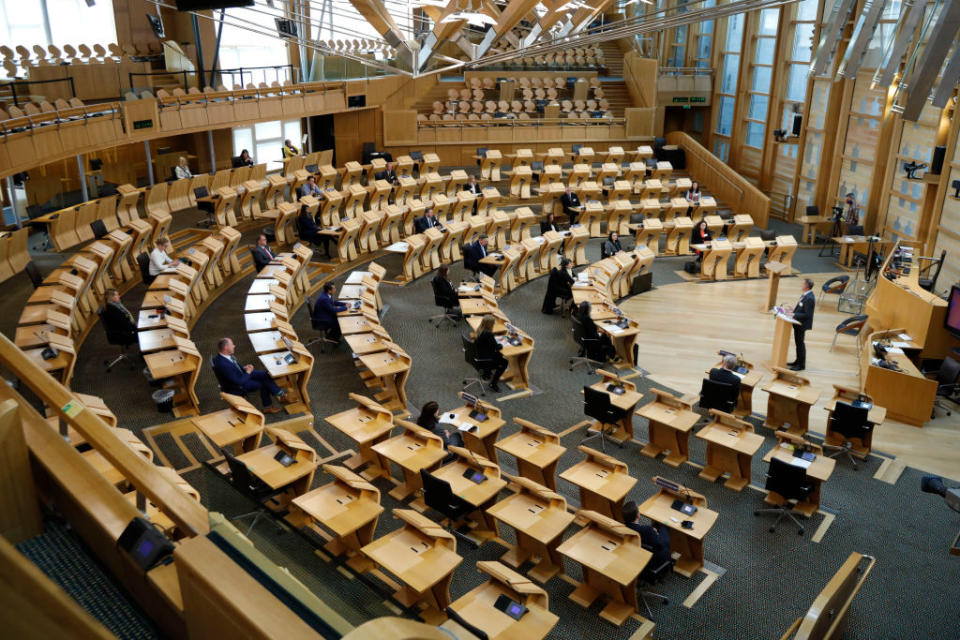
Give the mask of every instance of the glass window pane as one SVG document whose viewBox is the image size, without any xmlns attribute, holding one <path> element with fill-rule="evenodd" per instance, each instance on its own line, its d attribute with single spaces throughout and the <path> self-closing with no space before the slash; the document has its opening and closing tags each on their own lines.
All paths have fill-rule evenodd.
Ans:
<svg viewBox="0 0 960 640">
<path fill-rule="evenodd" d="M 736 90 L 737 84 L 737 76 L 739 68 L 739 54 L 724 54 L 723 69 L 720 93 L 734 94 Z"/>
<path fill-rule="evenodd" d="M 721 96 L 718 111 L 717 133 L 723 135 L 729 136 L 731 133 L 735 100 L 731 97 Z"/>
<path fill-rule="evenodd" d="M 790 67 L 786 97 L 787 100 L 802 102 L 806 96 L 807 81 L 809 70 L 808 64 L 792 64 Z"/>
<path fill-rule="evenodd" d="M 711 20 L 707 20 L 709 21 L 704 21 L 700 23 L 699 32 L 702 34 L 712 34 L 713 30 L 713 26 L 714 22 Z"/>
<path fill-rule="evenodd" d="M 255 156 L 260 163 L 266 163 L 268 169 L 274 169 L 282 166 L 282 142 L 276 141 L 270 141 L 268 142 L 258 142 L 256 145 Z"/>
<path fill-rule="evenodd" d="M 812 40 L 814 29 L 814 24 L 810 23 L 798 23 L 796 27 L 793 46 L 792 57 L 793 61 L 803 61 L 810 62 L 812 54 Z"/>
<path fill-rule="evenodd" d="M 802 0 L 798 5 L 797 19 L 804 21 L 812 21 L 816 19 L 818 4 L 818 0 Z M 899 4 L 900 0 L 891 0 L 893 1 L 888 3 L 888 6 L 894 2 Z"/>
<path fill-rule="evenodd" d="M 249 151 L 254 148 L 253 139 L 253 131 L 251 127 L 240 127 L 233 129 L 233 155 L 240 155 L 240 153 L 243 149 L 247 149 Z"/>
<path fill-rule="evenodd" d="M 767 113 L 769 98 L 764 95 L 752 94 L 750 98 L 749 114 L 748 117 L 752 119 L 763 120 L 765 121 Z"/>
<path fill-rule="evenodd" d="M 0 41 L 12 48 L 21 44 L 30 48 L 35 44 L 49 45 L 43 23 L 42 5 L 38 2 L 22 2 L 18 0 L 0 0 Z"/>
<path fill-rule="evenodd" d="M 297 148 L 301 148 L 301 125 L 300 120 L 283 121 L 283 139 L 290 139 Z"/>
<path fill-rule="evenodd" d="M 82 41 L 90 43 L 99 43 L 105 45 L 117 40 L 113 7 L 112 2 L 98 2 L 89 7 L 85 0 L 46 0 L 52 41 L 60 47 L 64 43 L 71 43 L 78 39 L 77 26 L 83 24 Z M 27 3 L 20 2 L 17 6 L 20 12 L 20 7 Z M 41 5 L 38 1 L 34 0 L 31 4 Z"/>
<path fill-rule="evenodd" d="M 271 121 L 269 122 L 255 123 L 255 134 L 257 139 L 261 141 L 269 139 L 275 139 L 282 143 L 281 121 Z"/>
<path fill-rule="evenodd" d="M 706 35 L 699 35 L 697 42 L 697 58 L 702 59 L 709 60 L 711 54 L 712 36 Z"/>
<path fill-rule="evenodd" d="M 766 93 L 769 92 L 772 70 L 770 67 L 764 67 L 758 66 L 753 69 L 754 74 L 753 77 L 752 90 Z"/>
<path fill-rule="evenodd" d="M 727 32 L 726 37 L 725 50 L 730 51 L 739 52 L 741 48 L 744 22 L 743 14 L 736 14 L 727 18 Z"/>
<path fill-rule="evenodd" d="M 772 64 L 773 62 L 776 39 L 774 38 L 759 38 L 757 41 L 757 46 L 754 61 L 759 64 Z"/>
<path fill-rule="evenodd" d="M 679 44 L 685 44 L 686 40 L 687 33 L 687 29 L 686 24 L 682 26 L 678 27 L 674 30 L 674 43 Z"/>
<path fill-rule="evenodd" d="M 747 122 L 745 145 L 756 148 L 762 148 L 765 125 L 754 122 Z"/>
<path fill-rule="evenodd" d="M 765 9 L 761 11 L 760 24 L 758 30 L 758 35 L 764 35 L 775 36 L 778 28 L 779 13 L 779 9 Z"/>
</svg>

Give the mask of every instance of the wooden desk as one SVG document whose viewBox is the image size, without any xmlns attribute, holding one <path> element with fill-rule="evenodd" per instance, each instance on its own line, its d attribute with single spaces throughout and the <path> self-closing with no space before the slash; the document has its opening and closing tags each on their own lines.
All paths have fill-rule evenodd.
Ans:
<svg viewBox="0 0 960 640">
<path fill-rule="evenodd" d="M 632 368 L 637 366 L 634 349 L 640 329 L 640 324 L 628 318 L 628 326 L 622 328 L 614 321 L 598 322 L 597 328 L 610 337 L 620 361 L 612 366 L 620 369 Z"/>
<path fill-rule="evenodd" d="M 283 340 L 286 337 L 291 340 L 296 340 L 296 334 L 290 335 L 283 331 L 277 330 L 267 330 L 248 334 L 248 338 L 254 350 L 258 354 L 268 354 L 280 351 L 286 351 L 287 347 Z"/>
<path fill-rule="evenodd" d="M 639 533 L 618 522 L 591 510 L 581 509 L 576 515 L 587 520 L 587 526 L 566 540 L 558 549 L 561 554 L 581 565 L 584 581 L 567 597 L 584 608 L 589 608 L 601 595 L 610 600 L 600 613 L 600 617 L 619 627 L 632 615 L 638 612 L 637 578 L 652 557 L 652 553 L 642 548 Z"/>
<path fill-rule="evenodd" d="M 550 430 L 520 418 L 514 418 L 514 422 L 521 427 L 519 431 L 495 443 L 496 448 L 515 457 L 519 474 L 554 491 L 556 490 L 556 469 L 559 458 L 566 452 L 566 448 L 561 445 L 559 436 Z"/>
<path fill-rule="evenodd" d="M 276 329 L 278 317 L 274 312 L 260 312 L 258 313 L 250 313 L 244 314 L 245 329 L 248 334 L 259 331 L 267 331 Z"/>
<path fill-rule="evenodd" d="M 834 395 L 829 405 L 824 408 L 828 414 L 824 440 L 824 445 L 828 445 L 842 447 L 849 438 L 831 430 L 831 419 L 837 403 L 841 401 L 850 404 L 857 400 L 861 399 L 867 402 L 874 403 L 873 399 L 870 395 L 862 393 L 859 389 L 834 384 Z M 873 429 L 866 433 L 864 438 L 851 438 L 850 454 L 865 460 L 871 450 Z M 867 415 L 867 421 L 875 428 L 883 423 L 887 413 L 885 408 L 873 404 Z"/>
<path fill-rule="evenodd" d="M 496 537 L 495 520 L 484 511 L 495 503 L 500 491 L 508 484 L 502 477 L 498 466 L 484 457 L 457 446 L 450 446 L 448 451 L 457 457 L 451 462 L 444 465 L 432 473 L 434 477 L 446 481 L 450 486 L 453 493 L 474 506 L 479 517 L 478 526 L 472 531 L 472 535 L 488 538 Z M 483 475 L 485 479 L 479 484 L 463 475 L 468 469 Z"/>
<path fill-rule="evenodd" d="M 514 528 L 517 542 L 499 559 L 511 567 L 518 568 L 531 558 L 535 564 L 528 572 L 529 577 L 543 584 L 562 570 L 562 559 L 557 550 L 564 532 L 576 517 L 567 511 L 566 501 L 562 496 L 535 482 L 524 477 L 507 477 L 518 492 L 491 506 L 487 512 L 497 520 L 498 525 L 504 524 Z"/>
<path fill-rule="evenodd" d="M 507 359 L 508 366 L 501 378 L 513 390 L 529 389 L 530 385 L 529 370 L 529 363 L 534 347 L 534 341 L 532 337 L 518 330 L 516 334 L 520 341 L 519 345 L 510 344 L 507 337 L 502 335 L 495 337 L 502 348 L 500 352 L 503 357 Z"/>
<path fill-rule="evenodd" d="M 345 316 L 338 315 L 338 323 L 342 334 L 345 336 L 353 334 L 363 334 L 375 332 L 375 328 L 380 326 L 379 321 L 375 315 L 369 315 L 363 312 L 362 314 Z"/>
<path fill-rule="evenodd" d="M 193 343 L 188 340 L 174 336 L 176 349 L 145 354 L 143 357 L 149 371 L 154 380 L 173 379 L 176 394 L 173 399 L 175 416 L 182 417 L 199 414 L 198 400 L 195 391 L 195 384 L 199 375 L 200 361 L 200 355 Z"/>
<path fill-rule="evenodd" d="M 637 405 L 643 397 L 642 393 L 637 392 L 635 384 L 618 377 L 614 374 L 603 370 L 596 371 L 602 378 L 589 387 L 608 394 L 611 403 L 614 407 L 623 411 L 623 416 L 612 433 L 607 432 L 606 436 L 620 444 L 634 439 L 634 432 L 632 418 Z M 618 386 L 624 389 L 623 393 L 615 393 L 608 388 L 611 386 Z M 595 430 L 599 430 L 599 424 Z"/>
<path fill-rule="evenodd" d="M 856 236 L 847 235 L 831 239 L 840 246 L 840 254 L 838 264 L 847 267 L 851 267 L 854 255 L 858 252 L 865 253 L 869 250 L 870 241 L 868 237 L 862 235 Z M 880 250 L 886 245 L 890 244 L 890 240 L 878 239 L 872 244 Z"/>
<path fill-rule="evenodd" d="M 548 593 L 522 576 L 496 561 L 477 561 L 477 568 L 491 577 L 488 581 L 457 599 L 450 606 L 463 620 L 486 633 L 490 640 L 542 640 L 553 628 L 560 619 L 549 611 Z M 526 606 L 527 611 L 518 621 L 498 609 L 493 605 L 502 594 Z"/>
<path fill-rule="evenodd" d="M 262 354 L 258 356 L 261 363 L 279 386 L 284 389 L 290 402 L 284 405 L 285 410 L 290 414 L 310 410 L 310 403 L 308 391 L 308 384 L 314 363 L 314 357 L 304 346 L 297 342 L 293 342 L 293 350 Z M 286 362 L 289 356 L 294 358 L 294 362 Z"/>
<path fill-rule="evenodd" d="M 373 469 L 364 474 L 369 479 L 388 472 L 380 464 L 380 460 L 372 446 L 387 439 L 394 426 L 394 419 L 391 411 L 372 400 L 358 394 L 350 393 L 348 397 L 357 403 L 356 407 L 324 418 L 326 422 L 355 442 L 359 451 L 342 463 L 350 469 L 355 470 L 366 464 L 373 464 Z"/>
<path fill-rule="evenodd" d="M 740 366 L 747 368 L 747 372 L 743 374 L 734 372 L 740 379 L 740 388 L 738 396 L 737 405 L 733 413 L 735 416 L 742 417 L 752 415 L 752 394 L 754 389 L 760 382 L 763 376 L 759 369 L 751 363 L 739 358 Z M 717 353 L 721 356 L 721 361 L 714 365 L 714 368 L 722 368 L 723 362 L 723 358 L 728 352 L 721 351 Z M 704 373 L 709 376 L 709 370 Z"/>
<path fill-rule="evenodd" d="M 896 341 L 901 329 L 887 332 L 878 332 L 870 334 L 861 353 L 861 378 L 864 391 L 872 397 L 881 398 L 890 417 L 914 426 L 922 427 L 925 422 L 930 420 L 936 396 L 937 381 L 926 377 L 905 354 L 887 353 L 886 361 L 895 362 L 900 370 L 893 370 L 880 367 L 874 364 L 873 344 L 880 339 L 889 338 Z"/>
<path fill-rule="evenodd" d="M 384 330 L 379 327 L 375 327 L 375 331 L 370 333 L 356 333 L 343 336 L 348 345 L 353 353 L 360 355 L 364 355 L 386 351 L 388 348 L 389 337 Z"/>
<path fill-rule="evenodd" d="M 394 411 L 406 411 L 407 401 L 405 390 L 405 384 L 409 374 L 411 361 L 409 356 L 392 343 L 388 343 L 388 350 L 383 352 L 358 355 L 360 362 L 378 379 L 383 391 L 375 395 L 376 399 L 386 407 Z"/>
<path fill-rule="evenodd" d="M 741 491 L 751 480 L 751 465 L 752 457 L 764 442 L 763 436 L 753 433 L 753 426 L 726 413 L 711 409 L 710 413 L 712 421 L 695 435 L 707 442 L 706 464 L 698 477 L 714 482 L 723 475 L 728 475 L 725 486 L 736 491 Z"/>
<path fill-rule="evenodd" d="M 230 447 L 235 455 L 255 450 L 260 446 L 265 420 L 264 415 L 242 397 L 221 392 L 220 397 L 231 405 L 230 408 L 198 416 L 194 416 L 191 420 L 192 424 L 211 441 L 216 449 Z"/>
<path fill-rule="evenodd" d="M 361 548 L 362 553 L 378 565 L 398 578 L 404 585 L 394 593 L 394 598 L 406 607 L 422 606 L 426 608 L 419 613 L 424 619 L 436 623 L 442 620 L 442 611 L 450 604 L 449 587 L 453 571 L 463 560 L 456 550 L 456 539 L 440 526 L 414 510 L 404 509 L 393 509 L 393 515 L 403 521 L 404 526 Z"/>
<path fill-rule="evenodd" d="M 835 466 L 836 461 L 823 455 L 821 450 L 806 469 L 806 477 L 815 488 L 804 501 L 796 503 L 792 510 L 809 518 L 819 509 L 821 490 L 822 483 L 829 479 Z M 797 458 L 793 455 L 794 445 L 789 442 L 782 442 L 763 455 L 763 461 L 769 463 L 774 457 L 791 464 L 796 464 Z M 769 491 L 764 502 L 775 505 L 781 505 L 786 501 L 781 497 Z"/>
<path fill-rule="evenodd" d="M 779 281 L 781 275 L 785 275 L 786 266 L 781 263 L 768 261 L 764 266 L 769 276 L 769 282 L 768 293 L 766 303 L 762 310 L 767 311 L 776 306 L 778 293 Z"/>
<path fill-rule="evenodd" d="M 295 498 L 292 503 L 296 510 L 291 515 L 300 526 L 307 526 L 325 537 L 327 529 L 334 534 L 323 548 L 336 557 L 345 554 L 354 555 L 364 546 L 372 542 L 378 519 L 384 509 L 380 504 L 380 491 L 358 475 L 342 466 L 324 464 L 323 471 L 333 476 L 333 481 Z M 302 518 L 296 518 L 298 509 Z"/>
<path fill-rule="evenodd" d="M 155 309 L 140 309 L 138 316 L 137 327 L 139 331 L 163 328 L 167 326 L 165 318 L 167 314 L 160 313 Z"/>
<path fill-rule="evenodd" d="M 692 405 L 665 391 L 654 388 L 650 390 L 655 394 L 655 400 L 638 410 L 636 414 L 648 420 L 648 433 L 649 441 L 640 452 L 644 455 L 653 459 L 662 453 L 667 453 L 663 460 L 665 464 L 676 468 L 689 459 L 689 433 L 700 418 L 698 413 L 692 411 Z"/>
<path fill-rule="evenodd" d="M 579 487 L 581 509 L 588 509 L 615 520 L 621 520 L 624 498 L 638 480 L 629 475 L 627 464 L 613 457 L 580 444 L 577 450 L 586 455 L 586 459 L 572 466 L 560 474 L 561 478 Z"/>
<path fill-rule="evenodd" d="M 802 436 L 808 431 L 809 408 L 820 398 L 820 392 L 811 386 L 809 380 L 789 370 L 773 366 L 774 378 L 760 389 L 769 392 L 767 412 L 764 426 L 771 429 L 785 429 L 793 435 Z"/>
<path fill-rule="evenodd" d="M 143 354 L 175 348 L 174 335 L 173 331 L 168 328 L 164 328 L 137 332 L 140 352 Z"/>
<path fill-rule="evenodd" d="M 681 554 L 674 566 L 674 571 L 689 578 L 703 566 L 704 550 L 704 539 L 718 518 L 718 513 L 707 508 L 706 500 L 703 496 L 682 486 L 679 492 L 663 488 L 639 506 L 639 513 L 654 521 L 664 524 L 669 528 L 671 541 L 671 550 Z M 673 509 L 672 505 L 676 499 L 696 505 L 698 510 L 690 516 Z M 680 525 L 684 520 L 693 521 L 693 526 L 687 530 Z"/>
<path fill-rule="evenodd" d="M 294 496 L 304 494 L 310 487 L 317 465 L 317 452 L 292 432 L 277 428 L 267 428 L 266 433 L 274 440 L 273 444 L 240 455 L 236 458 L 247 466 L 251 473 L 273 489 L 288 487 Z M 281 451 L 294 458 L 295 462 L 285 467 L 274 457 Z"/>
<path fill-rule="evenodd" d="M 812 245 L 815 244 L 818 227 L 823 224 L 830 222 L 831 218 L 828 216 L 812 216 L 804 215 L 795 220 L 802 225 L 801 241 Z"/>
<path fill-rule="evenodd" d="M 446 455 L 441 438 L 411 422 L 397 419 L 395 423 L 404 429 L 401 434 L 374 444 L 370 447 L 381 459 L 380 468 L 388 469 L 390 461 L 394 462 L 402 471 L 403 481 L 389 493 L 395 500 L 403 500 L 422 486 L 420 470 L 434 468 Z"/>
<path fill-rule="evenodd" d="M 495 443 L 505 422 L 501 416 L 501 409 L 478 399 L 475 403 L 467 404 L 442 414 L 454 422 L 455 427 L 470 425 L 477 428 L 473 430 L 460 430 L 466 449 L 478 454 L 495 463 L 499 462 Z M 474 410 L 487 417 L 484 421 L 479 421 L 469 416 Z M 466 400 L 467 393 L 460 391 L 460 398 Z"/>
</svg>

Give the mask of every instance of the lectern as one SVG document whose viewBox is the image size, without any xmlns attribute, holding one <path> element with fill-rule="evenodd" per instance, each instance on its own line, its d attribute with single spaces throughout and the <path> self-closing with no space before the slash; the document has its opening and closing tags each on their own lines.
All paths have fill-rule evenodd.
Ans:
<svg viewBox="0 0 960 640">
<path fill-rule="evenodd" d="M 780 312 L 775 312 L 775 326 L 773 343 L 771 355 L 771 365 L 775 367 L 785 367 L 787 360 L 790 339 L 793 325 L 797 325 L 800 323 Z"/>
</svg>

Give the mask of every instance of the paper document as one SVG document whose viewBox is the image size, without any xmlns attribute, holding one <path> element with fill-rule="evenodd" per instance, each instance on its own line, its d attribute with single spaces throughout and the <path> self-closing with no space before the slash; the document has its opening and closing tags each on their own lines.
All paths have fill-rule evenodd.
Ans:
<svg viewBox="0 0 960 640">
<path fill-rule="evenodd" d="M 892 341 L 891 344 L 894 347 L 900 349 L 911 348 L 912 343 L 908 342 L 896 341 Z"/>
<path fill-rule="evenodd" d="M 585 272 L 587 271 L 583 271 L 579 273 L 577 277 L 580 282 L 588 282 L 589 280 L 589 274 Z"/>
<path fill-rule="evenodd" d="M 605 329 L 614 334 L 619 334 L 623 332 L 623 329 L 616 325 L 612 324 L 605 324 L 604 327 Z"/>
<path fill-rule="evenodd" d="M 912 339 L 910 335 L 905 333 L 902 333 L 897 336 L 901 340 L 910 342 Z"/>
<path fill-rule="evenodd" d="M 457 425 L 458 431 L 468 431 L 474 428 L 475 426 L 474 424 L 467 421 L 462 421 Z"/>
<path fill-rule="evenodd" d="M 408 243 L 400 241 L 402 242 L 397 242 L 390 245 L 386 248 L 387 251 L 394 252 L 403 252 L 405 253 L 408 249 Z"/>
<path fill-rule="evenodd" d="M 796 457 L 792 457 L 788 464 L 806 469 L 810 467 L 812 461 L 805 460 L 802 458 Z"/>
<path fill-rule="evenodd" d="M 459 421 L 455 413 L 449 412 L 445 412 L 439 417 L 438 422 L 442 424 L 448 424 L 454 426 L 459 426 Z"/>
<path fill-rule="evenodd" d="M 732 371 L 732 373 L 742 380 L 745 376 L 746 375 L 735 371 Z"/>
</svg>

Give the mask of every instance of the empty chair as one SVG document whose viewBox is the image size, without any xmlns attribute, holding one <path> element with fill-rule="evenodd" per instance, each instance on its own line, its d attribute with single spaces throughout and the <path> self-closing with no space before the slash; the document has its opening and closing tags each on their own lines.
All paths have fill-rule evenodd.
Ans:
<svg viewBox="0 0 960 640">
<path fill-rule="evenodd" d="M 420 471 L 423 489 L 423 498 L 426 506 L 442 515 L 444 519 L 439 523 L 452 534 L 464 541 L 472 547 L 477 548 L 477 544 L 464 533 L 455 528 L 459 524 L 472 512 L 477 508 L 466 500 L 456 495 L 447 481 L 433 476 L 427 469 L 423 468 Z"/>
<path fill-rule="evenodd" d="M 928 291 L 933 292 L 945 260 L 946 250 L 942 250 L 941 254 L 936 263 L 935 269 L 932 276 L 926 277 L 921 276 L 918 280 L 920 287 Z"/>
<path fill-rule="evenodd" d="M 495 88 L 494 78 L 489 77 L 485 77 L 482 81 L 483 88 L 489 90 Z"/>
<path fill-rule="evenodd" d="M 865 407 L 855 407 L 848 402 L 837 401 L 828 421 L 827 432 L 823 445 L 824 449 L 834 450 L 832 454 L 825 454 L 829 457 L 836 457 L 844 452 L 855 470 L 858 466 L 852 454 L 854 443 L 852 439 L 856 439 L 862 445 L 864 441 L 869 439 L 873 426 L 868 419 L 869 410 Z M 831 440 L 839 444 L 831 444 Z"/>
<path fill-rule="evenodd" d="M 447 97 L 449 101 L 457 101 L 459 97 L 459 92 L 455 89 L 448 89 L 447 93 Z"/>
<path fill-rule="evenodd" d="M 433 113 L 438 114 L 442 114 L 444 110 L 444 104 L 438 101 L 434 101 L 433 104 Z"/>
<path fill-rule="evenodd" d="M 535 97 L 537 100 L 541 100 L 546 99 L 546 91 L 542 88 L 537 88 L 534 92 Z"/>
<path fill-rule="evenodd" d="M 571 315 L 571 330 L 573 337 L 579 348 L 577 356 L 569 359 L 570 366 L 568 370 L 572 371 L 578 366 L 585 366 L 590 374 L 593 374 L 596 367 L 603 366 L 605 359 L 605 351 L 600 339 L 596 338 L 587 337 L 582 324 L 575 315 Z"/>
<path fill-rule="evenodd" d="M 522 96 L 524 100 L 532 100 L 534 96 L 534 94 L 532 90 L 528 88 L 526 88 L 522 90 Z"/>
<path fill-rule="evenodd" d="M 818 301 L 818 305 L 822 301 L 824 294 L 835 294 L 840 295 L 845 291 L 850 279 L 848 275 L 839 275 L 828 280 L 822 285 L 820 297 Z"/>
<path fill-rule="evenodd" d="M 778 524 L 784 517 L 788 518 L 798 526 L 798 535 L 803 535 L 804 527 L 792 512 L 793 507 L 800 501 L 806 498 L 812 493 L 814 486 L 806 477 L 806 472 L 803 467 L 794 465 L 777 458 L 772 458 L 766 477 L 765 488 L 772 494 L 782 499 L 783 503 L 774 507 L 759 509 L 754 511 L 755 517 L 764 514 L 776 514 L 776 518 L 769 531 L 774 532 Z"/>
<path fill-rule="evenodd" d="M 940 367 L 936 370 L 934 378 L 938 385 L 936 393 L 937 400 L 934 406 L 933 418 L 935 415 L 935 410 L 937 406 L 945 411 L 946 415 L 951 415 L 951 411 L 941 402 L 940 398 L 951 399 L 957 391 L 958 385 L 958 378 L 960 378 L 960 362 L 950 356 L 946 356 L 942 361 Z M 924 371 L 924 374 L 935 373 L 931 371 Z"/>
<path fill-rule="evenodd" d="M 471 97 L 471 93 L 469 89 L 465 88 L 459 91 L 459 100 L 469 101 Z"/>
<path fill-rule="evenodd" d="M 476 384 L 480 389 L 480 395 L 485 395 L 485 389 L 483 385 L 483 376 L 494 367 L 493 361 L 488 358 L 480 358 L 477 353 L 475 341 L 465 336 L 461 335 L 462 348 L 465 360 L 479 375 L 476 377 L 463 379 L 463 390 L 465 391 Z"/>
<path fill-rule="evenodd" d="M 497 105 L 495 101 L 490 100 L 485 102 L 485 111 L 488 113 L 493 113 L 497 110 Z"/>
<path fill-rule="evenodd" d="M 281 487 L 273 489 L 251 473 L 245 464 L 234 456 L 227 448 L 223 448 L 221 452 L 227 461 L 229 472 L 228 480 L 233 487 L 246 497 L 256 503 L 258 508 L 254 511 L 234 517 L 231 521 L 236 521 L 248 518 L 254 518 L 244 534 L 248 535 L 255 525 L 264 517 L 275 524 L 283 533 L 283 526 L 270 518 L 267 510 L 263 503 L 268 499 L 285 492 L 286 487 Z"/>
<path fill-rule="evenodd" d="M 511 102 L 511 111 L 514 113 L 519 113 L 523 111 L 523 105 L 519 100 L 515 100 Z"/>
<path fill-rule="evenodd" d="M 472 98 L 473 100 L 482 101 L 484 96 L 484 93 L 482 89 L 477 88 L 472 91 Z"/>
<path fill-rule="evenodd" d="M 846 319 L 836 326 L 835 333 L 830 349 L 832 351 L 839 335 L 849 335 L 857 338 L 856 342 L 859 353 L 860 345 L 859 337 L 866 323 L 867 319 L 867 315 L 857 315 Z"/>
</svg>

